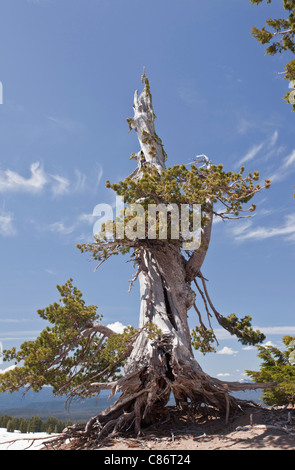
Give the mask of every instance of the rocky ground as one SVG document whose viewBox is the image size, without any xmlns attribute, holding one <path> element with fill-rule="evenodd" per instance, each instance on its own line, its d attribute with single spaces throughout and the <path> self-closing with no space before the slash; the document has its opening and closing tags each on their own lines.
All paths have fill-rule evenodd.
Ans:
<svg viewBox="0 0 295 470">
<path fill-rule="evenodd" d="M 295 409 L 286 407 L 265 408 L 254 404 L 242 406 L 243 412 L 231 417 L 227 425 L 224 419 L 209 413 L 205 415 L 179 412 L 175 407 L 167 407 L 167 417 L 161 422 L 145 430 L 144 435 L 139 438 L 129 435 L 119 436 L 111 440 L 107 440 L 99 447 L 91 446 L 91 450 L 105 450 L 113 452 L 120 450 L 174 451 L 179 450 L 295 450 Z M 49 447 L 43 445 L 42 435 L 21 435 L 17 433 L 2 433 L 0 440 L 0 450 L 24 450 L 28 448 L 32 450 L 44 450 Z M 77 442 L 73 441 L 64 445 L 61 450 L 74 450 L 77 446 Z M 45 443 L 52 439 L 48 434 Z M 34 437 L 39 437 L 35 442 Z"/>
<path fill-rule="evenodd" d="M 128 436 L 120 436 L 103 444 L 96 450 L 107 450 L 115 452 L 117 450 L 165 450 L 169 451 L 176 450 L 295 450 L 295 409 L 282 407 L 270 408 L 264 408 L 253 404 L 253 406 L 246 406 L 241 414 L 231 418 L 226 425 L 224 419 L 213 415 L 203 416 L 184 415 L 171 406 L 169 414 L 164 422 L 145 430 L 144 435 L 139 438 Z M 71 450 L 74 443 L 64 446 L 64 449 Z"/>
</svg>

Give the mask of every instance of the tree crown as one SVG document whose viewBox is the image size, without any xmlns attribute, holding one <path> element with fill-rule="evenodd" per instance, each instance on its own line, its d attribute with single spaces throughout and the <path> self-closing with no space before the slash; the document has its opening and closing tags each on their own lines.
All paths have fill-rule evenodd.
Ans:
<svg viewBox="0 0 295 470">
<path fill-rule="evenodd" d="M 256 27 L 252 27 L 252 35 L 263 45 L 267 45 L 265 50 L 267 54 L 274 55 L 278 53 L 287 52 L 295 53 L 295 0 L 283 0 L 283 7 L 289 14 L 288 18 L 268 19 L 266 21 L 267 26 L 264 26 L 260 29 Z M 295 111 L 295 59 L 293 59 L 285 65 L 285 79 L 289 80 L 291 90 L 285 94 L 284 98 L 286 102 L 292 105 L 292 110 Z M 251 0 L 251 4 L 260 4 L 264 0 Z M 267 0 L 267 4 L 271 4 L 271 0 Z"/>
<path fill-rule="evenodd" d="M 260 371 L 247 370 L 246 373 L 256 382 L 264 382 L 272 381 L 277 383 L 276 387 L 269 389 L 263 391 L 263 402 L 267 405 L 278 405 L 295 404 L 295 336 L 283 336 L 283 344 L 287 347 L 283 351 L 274 346 L 257 346 L 259 352 L 258 355 L 262 360 L 260 367 Z"/>
</svg>

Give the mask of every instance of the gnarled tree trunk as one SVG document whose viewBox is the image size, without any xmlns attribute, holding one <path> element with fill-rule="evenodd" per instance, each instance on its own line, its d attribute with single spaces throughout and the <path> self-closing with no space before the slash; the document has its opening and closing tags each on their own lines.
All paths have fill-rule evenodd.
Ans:
<svg viewBox="0 0 295 470">
<path fill-rule="evenodd" d="M 207 375 L 197 362 L 193 354 L 187 312 L 195 304 L 195 296 L 190 284 L 200 273 L 210 241 L 213 211 L 202 231 L 202 238 L 200 247 L 192 253 L 188 260 L 184 257 L 180 248 L 170 243 L 160 240 L 153 240 L 146 242 L 137 250 L 136 257 L 140 287 L 140 317 L 138 326 L 142 329 L 134 345 L 124 369 L 124 376 L 113 385 L 113 393 L 121 392 L 119 399 L 98 416 L 101 438 L 108 430 L 114 432 L 134 426 L 136 433 L 140 433 L 142 425 L 153 422 L 163 410 L 173 392 L 177 405 L 182 406 L 189 403 L 195 407 L 205 404 L 210 405 L 222 412 L 228 417 L 229 409 L 237 403 L 228 391 L 264 387 L 268 384 L 250 384 L 226 383 Z M 161 141 L 154 130 L 154 114 L 148 80 L 144 75 L 142 79 L 145 84 L 144 90 L 139 97 L 136 91 L 134 99 L 134 117 L 127 120 L 130 128 L 136 131 L 142 149 L 132 157 L 139 163 L 130 177 L 136 179 L 142 178 L 142 165 L 147 164 L 156 168 L 160 175 L 165 168 L 166 155 Z M 159 333 L 152 335 L 144 326 L 151 323 L 157 326 Z"/>
<path fill-rule="evenodd" d="M 188 310 L 194 305 L 198 313 L 195 303 L 195 295 L 190 283 L 195 282 L 206 304 L 214 308 L 209 297 L 201 271 L 210 241 L 213 215 L 213 204 L 207 200 L 207 208 L 212 206 L 212 211 L 207 214 L 206 225 L 202 227 L 200 247 L 185 257 L 180 247 L 165 240 L 145 240 L 136 247 L 135 259 L 138 269 L 138 277 L 140 285 L 140 302 L 139 333 L 124 368 L 124 376 L 114 383 L 92 385 L 98 389 L 105 388 L 112 389 L 111 396 L 120 391 L 119 399 L 98 416 L 91 419 L 83 432 L 87 436 L 95 431 L 96 439 L 100 440 L 106 435 L 114 435 L 119 431 L 133 429 L 139 434 L 143 426 L 152 422 L 162 415 L 172 392 L 179 407 L 189 405 L 195 408 L 205 405 L 209 405 L 225 415 L 227 421 L 230 409 L 237 406 L 236 400 L 228 392 L 233 391 L 267 387 L 272 384 L 245 384 L 223 382 L 206 374 L 196 360 L 192 351 L 190 330 L 188 324 Z M 137 166 L 130 177 L 138 181 L 142 176 L 142 167 L 147 164 L 157 169 L 160 176 L 165 169 L 166 155 L 161 140 L 156 134 L 154 126 L 155 115 L 152 106 L 152 99 L 147 78 L 143 74 L 142 81 L 146 84 L 140 97 L 136 91 L 134 99 L 134 117 L 128 119 L 129 128 L 136 131 L 140 145 L 140 151 L 131 157 L 137 161 Z M 196 278 L 201 278 L 205 291 L 200 291 Z M 151 332 L 145 325 L 156 325 L 157 331 Z M 205 156 L 203 162 L 208 168 L 210 163 Z M 215 311 L 216 316 L 220 315 Z"/>
</svg>

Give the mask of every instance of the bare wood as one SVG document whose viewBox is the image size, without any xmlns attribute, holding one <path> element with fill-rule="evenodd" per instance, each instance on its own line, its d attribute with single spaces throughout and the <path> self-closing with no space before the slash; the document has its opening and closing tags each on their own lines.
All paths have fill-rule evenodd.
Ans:
<svg viewBox="0 0 295 470">
<path fill-rule="evenodd" d="M 139 279 L 140 295 L 139 329 L 129 343 L 128 349 L 120 359 L 126 360 L 123 377 L 115 381 L 104 383 L 98 381 L 108 369 L 98 373 L 89 385 L 89 390 L 111 389 L 111 396 L 120 391 L 120 397 L 97 417 L 90 420 L 87 425 L 87 433 L 79 428 L 69 430 L 69 436 L 83 436 L 88 443 L 90 433 L 101 441 L 105 435 L 113 436 L 122 431 L 132 429 L 139 435 L 143 425 L 152 423 L 164 410 L 169 400 L 172 389 L 178 407 L 187 407 L 189 403 L 194 405 L 207 404 L 226 416 L 224 421 L 228 422 L 231 411 L 239 409 L 238 401 L 228 392 L 242 390 L 273 387 L 273 383 L 261 384 L 230 382 L 223 382 L 206 374 L 196 360 L 192 351 L 190 330 L 188 323 L 188 311 L 194 305 L 202 325 L 201 314 L 195 302 L 195 294 L 190 285 L 197 276 L 202 279 L 204 292 L 197 286 L 205 305 L 210 323 L 209 304 L 218 320 L 220 316 L 211 302 L 201 270 L 210 243 L 214 212 L 212 202 L 208 200 L 204 209 L 207 216 L 207 224 L 202 228 L 201 247 L 190 254 L 188 261 L 184 257 L 180 248 L 168 243 L 147 241 L 138 242 L 135 263 L 138 269 L 130 284 Z M 160 175 L 165 169 L 166 156 L 161 139 L 157 135 L 154 125 L 155 117 L 148 80 L 144 73 L 142 80 L 145 86 L 140 96 L 135 91 L 134 100 L 134 117 L 127 120 L 130 130 L 135 129 L 141 149 L 131 157 L 137 162 L 137 167 L 130 176 L 137 181 L 142 177 L 142 169 L 147 164 L 156 169 Z M 107 338 L 115 332 L 98 322 L 88 322 L 86 325 L 90 332 L 98 332 Z M 210 168 L 210 160 L 206 157 L 202 163 Z M 116 244 L 108 246 L 116 251 Z"/>
<path fill-rule="evenodd" d="M 134 95 L 134 102 L 133 106 L 134 110 L 134 117 L 127 119 L 130 130 L 134 129 L 137 134 L 141 149 L 138 153 L 134 154 L 131 158 L 138 162 L 137 170 L 133 175 L 134 178 L 140 178 L 142 174 L 141 169 L 146 162 L 155 167 L 156 167 L 160 174 L 165 168 L 166 153 L 165 153 L 162 142 L 155 130 L 154 123 L 156 117 L 153 110 L 149 82 L 144 72 L 142 77 L 142 81 L 145 85 L 144 89 L 138 98 L 137 89 Z"/>
<path fill-rule="evenodd" d="M 110 337 L 111 335 L 118 334 L 110 328 L 96 321 L 87 321 L 85 325 L 85 326 L 93 331 L 96 331 L 107 337 Z"/>
<path fill-rule="evenodd" d="M 202 228 L 201 239 L 201 243 L 200 248 L 194 251 L 190 258 L 187 262 L 186 267 L 186 275 L 188 280 L 191 281 L 199 274 L 206 256 L 207 252 L 210 242 L 212 229 L 213 219 L 213 210 L 208 215 L 208 221 L 206 225 Z"/>
<path fill-rule="evenodd" d="M 118 383 L 117 381 L 113 382 L 94 382 L 90 384 L 90 387 L 96 390 L 97 391 L 103 390 L 107 390 L 112 389 L 116 387 Z"/>
</svg>

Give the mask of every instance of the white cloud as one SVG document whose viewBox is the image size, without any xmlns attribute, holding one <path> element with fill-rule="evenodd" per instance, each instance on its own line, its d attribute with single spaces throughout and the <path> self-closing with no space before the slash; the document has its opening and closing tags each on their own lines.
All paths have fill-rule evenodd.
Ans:
<svg viewBox="0 0 295 470">
<path fill-rule="evenodd" d="M 272 335 L 284 336 L 287 335 L 295 335 L 295 326 L 261 326 L 253 325 L 253 329 L 261 331 L 265 336 Z M 223 328 L 216 328 L 214 331 L 216 336 L 218 340 L 227 340 L 234 339 L 235 341 L 236 337 L 235 335 L 231 335 L 228 331 Z M 246 346 L 242 348 L 246 350 L 252 348 L 252 346 Z"/>
<path fill-rule="evenodd" d="M 16 235 L 17 231 L 13 225 L 14 217 L 13 219 L 13 214 L 9 212 L 4 212 L 6 211 L 2 210 L 0 212 L 0 234 L 4 237 L 12 236 Z"/>
<path fill-rule="evenodd" d="M 55 271 L 49 268 L 48 268 L 44 270 L 46 271 L 44 272 L 46 272 L 51 275 L 55 275 L 57 273 Z"/>
<path fill-rule="evenodd" d="M 58 222 L 56 222 L 49 225 L 49 229 L 51 232 L 58 233 L 65 235 L 68 235 L 72 233 L 75 229 L 75 224 L 68 226 L 65 225 L 64 222 L 60 221 Z"/>
<path fill-rule="evenodd" d="M 76 218 L 73 223 L 68 225 L 63 221 L 58 221 L 53 223 L 49 225 L 49 229 L 51 232 L 58 233 L 64 235 L 68 235 L 72 233 L 76 230 L 82 225 L 84 224 L 91 225 L 94 223 L 95 217 L 91 214 L 84 213 L 82 214 L 81 214 L 77 217 Z"/>
<path fill-rule="evenodd" d="M 284 167 L 287 168 L 294 164 L 295 162 L 295 149 L 290 153 L 291 154 L 287 156 L 284 161 Z"/>
<path fill-rule="evenodd" d="M 128 327 L 127 326 L 122 324 L 121 322 L 117 321 L 111 324 L 108 324 L 107 327 L 111 329 L 116 333 L 120 334 L 123 333 L 124 329 Z"/>
<path fill-rule="evenodd" d="M 218 372 L 217 377 L 227 377 L 231 375 L 232 374 L 226 373 L 219 373 Z"/>
<path fill-rule="evenodd" d="M 289 176 L 291 172 L 295 171 L 295 149 L 293 149 L 290 154 L 285 157 L 282 164 L 277 170 L 276 172 L 272 174 L 269 178 L 272 182 L 279 182 L 283 180 Z"/>
<path fill-rule="evenodd" d="M 269 148 L 270 148 L 274 147 L 277 142 L 278 138 L 278 134 L 279 135 L 277 130 L 275 130 L 270 140 L 269 144 Z"/>
<path fill-rule="evenodd" d="M 276 347 L 276 345 L 271 341 L 267 341 L 267 342 L 263 344 L 263 346 L 267 346 Z"/>
<path fill-rule="evenodd" d="M 15 365 L 13 365 L 7 368 L 2 370 L 1 368 L 0 370 L 0 374 L 3 374 L 12 370 L 17 366 Z"/>
<path fill-rule="evenodd" d="M 245 226 L 244 229 L 239 232 L 234 233 L 235 239 L 239 241 L 250 240 L 248 239 L 257 240 L 261 240 L 278 236 L 284 237 L 286 241 L 295 242 L 295 214 L 290 214 L 285 217 L 285 221 L 281 226 L 273 227 L 264 227 L 262 226 L 248 230 L 252 226 Z"/>
<path fill-rule="evenodd" d="M 224 355 L 235 355 L 239 352 L 237 351 L 236 351 L 229 347 L 225 346 L 219 351 L 217 351 L 217 354 Z"/>
<path fill-rule="evenodd" d="M 259 329 L 260 331 L 266 335 L 278 335 L 282 336 L 287 335 L 295 335 L 295 326 L 270 326 L 268 327 L 255 327 L 255 329 Z"/>
<path fill-rule="evenodd" d="M 103 175 L 103 170 L 101 166 L 99 166 L 98 171 L 96 183 L 94 189 L 94 191 L 96 191 L 100 183 L 101 179 Z"/>
<path fill-rule="evenodd" d="M 271 154 L 269 152 L 273 153 L 274 150 L 273 150 L 277 142 L 278 138 L 279 135 L 277 130 L 275 130 L 269 139 L 266 140 L 258 144 L 252 146 L 248 151 L 245 156 L 240 159 L 238 163 L 238 167 L 245 163 L 249 162 L 255 158 L 263 148 L 268 152 L 268 156 L 269 155 Z"/>
<path fill-rule="evenodd" d="M 27 179 L 17 173 L 9 169 L 4 171 L 0 169 L 0 192 L 14 191 L 31 192 L 38 192 L 44 188 L 48 181 L 48 177 L 40 166 L 40 162 L 36 162 L 31 164 L 30 168 L 31 176 Z"/>
<path fill-rule="evenodd" d="M 75 191 L 80 191 L 84 189 L 86 181 L 86 175 L 85 175 L 81 172 L 79 170 L 75 169 L 76 178 L 77 180 L 75 186 Z"/>
<path fill-rule="evenodd" d="M 231 228 L 231 232 L 235 238 L 237 238 L 241 236 L 251 227 L 253 223 L 251 220 L 241 219 L 240 221 L 236 221 L 238 222 L 233 226 Z"/>
<path fill-rule="evenodd" d="M 259 152 L 263 147 L 264 144 L 262 143 L 258 145 L 255 145 L 252 147 L 250 149 L 247 153 L 238 163 L 239 166 L 243 164 L 252 160 Z"/>
<path fill-rule="evenodd" d="M 5 170 L 0 170 L 0 193 L 13 192 L 25 192 L 33 194 L 42 192 L 46 188 L 50 189 L 54 196 L 60 196 L 68 193 L 82 190 L 85 188 L 86 176 L 75 168 L 76 182 L 71 183 L 69 179 L 58 174 L 50 174 L 44 171 L 39 162 L 35 162 L 30 165 L 30 171 L 31 175 L 27 178 L 15 171 L 9 169 Z M 102 175 L 102 170 L 100 169 L 96 186 L 98 185 Z"/>
<path fill-rule="evenodd" d="M 52 179 L 54 180 L 52 186 L 52 191 L 54 196 L 58 196 L 69 192 L 70 184 L 70 182 L 64 177 L 57 175 L 51 175 Z"/>
<path fill-rule="evenodd" d="M 77 219 L 77 223 L 83 223 L 85 222 L 89 224 L 93 224 L 96 218 L 93 214 L 82 213 L 84 214 L 79 215 Z"/>
<path fill-rule="evenodd" d="M 226 340 L 231 339 L 233 338 L 231 334 L 226 330 L 223 328 L 218 328 L 214 329 L 214 331 L 215 334 L 217 339 L 220 340 Z"/>
</svg>

